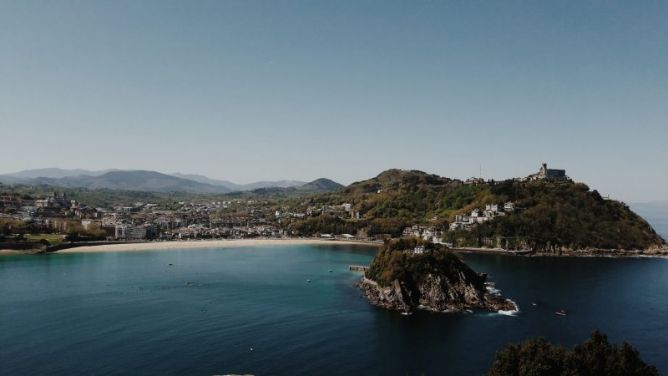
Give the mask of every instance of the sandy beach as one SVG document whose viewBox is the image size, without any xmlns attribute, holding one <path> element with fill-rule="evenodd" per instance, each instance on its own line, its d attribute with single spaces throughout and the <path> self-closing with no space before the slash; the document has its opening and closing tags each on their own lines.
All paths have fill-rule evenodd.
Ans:
<svg viewBox="0 0 668 376">
<path fill-rule="evenodd" d="M 91 246 L 85 246 L 66 249 L 55 252 L 58 253 L 80 253 L 103 252 L 121 252 L 155 250 L 174 250 L 208 248 L 258 247 L 269 246 L 302 245 L 359 245 L 377 247 L 382 244 L 365 241 L 343 240 L 309 239 L 235 239 L 233 240 L 216 240 L 182 241 L 169 241 L 138 243 L 116 244 L 106 244 Z"/>
<path fill-rule="evenodd" d="M 0 250 L 0 256 L 5 255 L 18 255 L 23 254 L 25 253 L 17 250 L 1 249 Z"/>
</svg>

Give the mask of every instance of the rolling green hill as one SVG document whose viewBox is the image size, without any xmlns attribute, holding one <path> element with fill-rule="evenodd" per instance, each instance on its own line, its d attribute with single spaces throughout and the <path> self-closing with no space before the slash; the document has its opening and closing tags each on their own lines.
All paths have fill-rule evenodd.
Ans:
<svg viewBox="0 0 668 376">
<path fill-rule="evenodd" d="M 444 230 L 454 221 L 456 215 L 465 215 L 476 209 L 483 210 L 487 204 L 501 204 L 512 201 L 517 210 L 463 230 L 445 231 L 445 240 L 460 246 L 496 246 L 546 251 L 596 249 L 650 250 L 665 246 L 665 242 L 646 221 L 629 209 L 627 205 L 621 202 L 605 199 L 596 191 L 584 184 L 570 181 L 520 181 L 512 180 L 471 184 L 418 171 L 388 170 L 371 179 L 354 183 L 342 190 L 313 197 L 311 202 L 332 205 L 350 203 L 360 214 L 360 220 L 318 219 L 332 231 L 331 221 L 338 221 L 336 228 L 344 229 L 369 230 L 369 234 L 382 233 L 397 236 L 405 226 L 415 224 L 431 225 Z"/>
</svg>

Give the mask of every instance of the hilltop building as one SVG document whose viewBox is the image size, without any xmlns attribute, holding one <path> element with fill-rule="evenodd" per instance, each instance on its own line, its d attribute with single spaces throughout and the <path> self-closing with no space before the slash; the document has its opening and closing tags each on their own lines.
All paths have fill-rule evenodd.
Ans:
<svg viewBox="0 0 668 376">
<path fill-rule="evenodd" d="M 570 180 L 566 173 L 565 169 L 548 169 L 547 163 L 543 163 L 539 171 L 535 174 L 529 175 L 526 180 L 540 180 L 561 181 L 565 181 Z"/>
</svg>

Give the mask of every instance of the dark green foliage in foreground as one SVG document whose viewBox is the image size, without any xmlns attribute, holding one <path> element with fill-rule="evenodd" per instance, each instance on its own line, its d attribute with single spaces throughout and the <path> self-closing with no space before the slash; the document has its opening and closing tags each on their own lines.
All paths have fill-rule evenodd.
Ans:
<svg viewBox="0 0 668 376">
<path fill-rule="evenodd" d="M 649 376 L 660 375 L 655 367 L 645 364 L 640 358 L 638 351 L 626 342 L 621 345 L 610 344 L 606 336 L 596 330 L 587 341 L 571 350 L 549 343 L 544 338 L 531 339 L 519 344 L 509 344 L 496 354 L 496 358 L 489 372 L 489 376 L 574 376 L 578 375 L 587 376 Z"/>
<path fill-rule="evenodd" d="M 409 286 L 414 286 L 418 284 L 423 276 L 430 274 L 447 278 L 463 273 L 467 279 L 482 289 L 484 285 L 484 279 L 462 262 L 455 254 L 442 249 L 438 246 L 418 238 L 388 239 L 375 257 L 365 275 L 369 279 L 376 281 L 380 286 L 389 286 L 395 279 Z M 421 255 L 414 255 L 410 252 L 417 246 L 424 246 L 427 252 Z"/>
</svg>

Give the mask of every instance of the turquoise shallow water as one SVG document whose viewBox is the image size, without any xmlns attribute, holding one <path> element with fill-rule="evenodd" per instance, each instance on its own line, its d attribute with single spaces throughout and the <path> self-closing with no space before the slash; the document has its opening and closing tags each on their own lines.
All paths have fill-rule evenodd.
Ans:
<svg viewBox="0 0 668 376">
<path fill-rule="evenodd" d="M 477 270 L 488 272 L 503 293 L 518 302 L 522 310 L 516 318 L 486 313 L 455 315 L 420 313 L 407 317 L 375 308 L 362 299 L 352 285 L 360 275 L 347 271 L 347 264 L 369 263 L 374 250 L 348 246 L 278 246 L 257 248 L 183 250 L 122 253 L 56 254 L 42 257 L 16 256 L 0 258 L 0 325 L 0 373 L 11 375 L 45 374 L 54 375 L 91 374 L 209 375 L 227 373 L 252 373 L 257 375 L 332 374 L 447 374 L 456 375 L 483 374 L 501 344 L 539 335 L 568 346 L 584 340 L 595 327 L 606 331 L 614 341 L 628 340 L 639 348 L 644 358 L 668 373 L 668 259 L 561 259 L 466 255 L 467 262 Z M 562 319 L 552 312 L 564 307 L 570 314 Z"/>
</svg>

